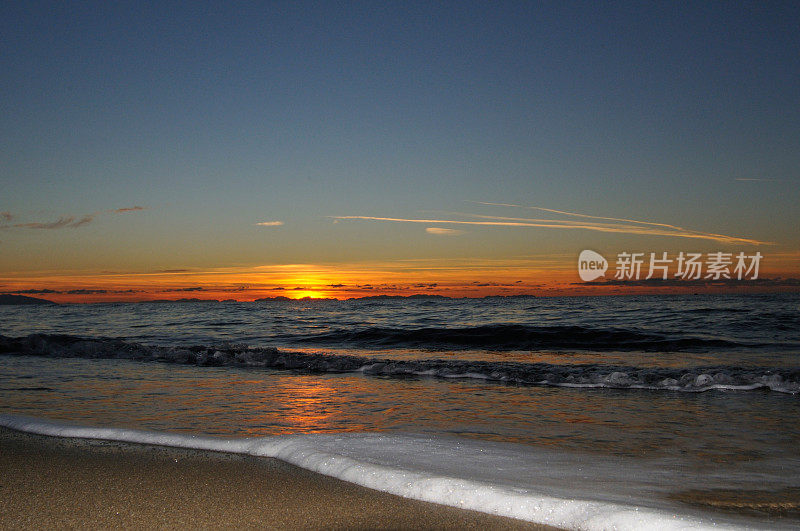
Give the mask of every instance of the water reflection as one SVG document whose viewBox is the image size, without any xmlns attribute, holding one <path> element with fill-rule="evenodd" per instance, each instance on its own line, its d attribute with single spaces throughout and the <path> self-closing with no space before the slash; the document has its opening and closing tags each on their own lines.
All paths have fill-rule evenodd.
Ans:
<svg viewBox="0 0 800 531">
<path fill-rule="evenodd" d="M 447 381 L 423 379 L 386 379 L 350 374 L 304 375 L 222 368 L 202 368 L 107 360 L 53 359 L 0 356 L 0 411 L 105 425 L 235 436 L 256 436 L 295 433 L 328 433 L 348 431 L 396 431 L 454 435 L 610 455 L 634 457 L 689 459 L 699 470 L 711 471 L 721 463 L 756 463 L 765 456 L 785 463 L 797 461 L 796 450 L 800 445 L 800 429 L 794 419 L 800 417 L 800 403 L 794 395 L 712 392 L 699 394 L 600 389 L 593 390 L 543 387 L 519 387 L 473 381 Z"/>
</svg>

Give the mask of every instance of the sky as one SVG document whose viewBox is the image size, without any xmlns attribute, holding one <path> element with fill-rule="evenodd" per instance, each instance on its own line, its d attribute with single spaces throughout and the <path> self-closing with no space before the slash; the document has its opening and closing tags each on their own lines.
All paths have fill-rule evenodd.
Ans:
<svg viewBox="0 0 800 531">
<path fill-rule="evenodd" d="M 448 295 L 634 293 L 650 290 L 683 291 L 799 290 L 800 258 L 800 4 L 793 2 L 484 2 L 25 2 L 0 3 L 0 291 L 74 302 L 184 298 L 337 297 L 424 293 Z M 614 282 L 620 253 L 665 253 L 674 260 L 682 253 L 761 254 L 759 278 L 732 282 Z M 609 261 L 607 275 L 589 286 L 578 277 L 578 254 L 588 248 Z"/>
</svg>

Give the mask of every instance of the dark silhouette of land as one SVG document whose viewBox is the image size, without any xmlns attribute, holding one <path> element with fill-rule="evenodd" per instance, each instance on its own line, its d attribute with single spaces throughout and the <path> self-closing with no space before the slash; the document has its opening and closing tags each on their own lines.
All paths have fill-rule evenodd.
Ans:
<svg viewBox="0 0 800 531">
<path fill-rule="evenodd" d="M 0 294 L 0 305 L 53 305 L 58 304 L 49 300 L 38 298 L 19 295 L 4 294 Z"/>
</svg>

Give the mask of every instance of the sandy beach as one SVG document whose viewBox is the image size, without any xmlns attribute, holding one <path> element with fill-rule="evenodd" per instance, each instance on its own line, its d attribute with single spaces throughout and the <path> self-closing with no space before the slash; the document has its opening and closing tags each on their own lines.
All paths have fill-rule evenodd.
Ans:
<svg viewBox="0 0 800 531">
<path fill-rule="evenodd" d="M 383 528 L 446 529 L 469 528 L 518 529 L 548 529 L 526 522 L 397 497 L 304 470 L 274 459 L 144 445 L 38 436 L 0 428 L 0 528 L 47 528 L 146 527 L 169 528 L 199 527 L 210 528 Z"/>
</svg>

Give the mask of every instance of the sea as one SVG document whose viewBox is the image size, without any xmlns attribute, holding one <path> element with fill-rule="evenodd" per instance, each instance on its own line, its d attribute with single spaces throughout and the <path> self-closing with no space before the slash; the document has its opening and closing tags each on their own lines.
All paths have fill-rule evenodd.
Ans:
<svg viewBox="0 0 800 531">
<path fill-rule="evenodd" d="M 271 300 L 255 302 L 173 302 L 0 306 L 0 425 L 34 433 L 161 444 L 267 456 L 386 492 L 573 529 L 800 528 L 800 294 L 559 297 L 491 297 L 471 299 L 377 297 L 348 300 Z"/>
</svg>

